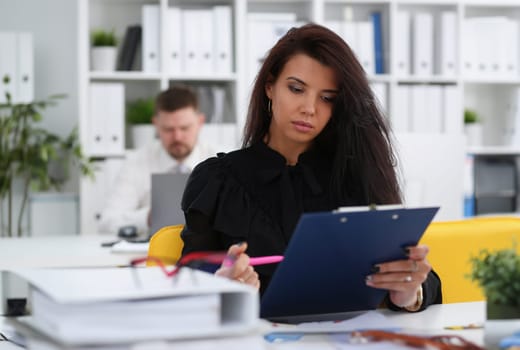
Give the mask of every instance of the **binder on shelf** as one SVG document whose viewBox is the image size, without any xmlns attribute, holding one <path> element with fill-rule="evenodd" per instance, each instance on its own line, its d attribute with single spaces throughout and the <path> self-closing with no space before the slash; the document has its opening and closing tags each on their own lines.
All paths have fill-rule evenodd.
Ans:
<svg viewBox="0 0 520 350">
<path fill-rule="evenodd" d="M 391 122 L 392 128 L 395 133 L 406 133 L 411 131 L 411 121 L 410 117 L 411 103 L 411 93 L 410 91 L 412 87 L 408 85 L 399 85 L 395 88 L 394 99 L 394 103 L 393 112 L 390 117 L 391 117 Z"/>
<path fill-rule="evenodd" d="M 430 13 L 417 13 L 414 15 L 413 26 L 414 26 L 412 42 L 413 56 L 413 74 L 417 76 L 431 76 L 433 73 L 433 42 L 434 38 L 433 27 L 433 15 Z"/>
<path fill-rule="evenodd" d="M 462 27 L 462 64 L 463 72 L 466 76 L 470 77 L 474 77 L 477 73 L 477 39 L 475 32 L 475 27 L 477 26 L 475 18 L 465 18 L 462 22 L 461 29 Z"/>
<path fill-rule="evenodd" d="M 132 26 L 127 27 L 125 35 L 118 62 L 117 70 L 124 71 L 129 71 L 133 70 L 135 59 L 137 54 L 138 48 L 141 42 L 142 31 L 142 27 L 139 25 Z"/>
<path fill-rule="evenodd" d="M 16 54 L 17 50 L 17 33 L 13 32 L 0 32 L 0 46 L 1 50 L 0 55 L 0 103 L 3 103 L 7 102 L 6 94 L 10 94 L 12 103 L 17 101 L 16 91 L 17 71 L 17 63 L 18 59 Z"/>
<path fill-rule="evenodd" d="M 429 133 L 429 122 L 426 110 L 428 95 L 428 87 L 423 85 L 415 85 L 410 87 L 410 114 L 411 126 L 410 131 L 414 133 Z"/>
<path fill-rule="evenodd" d="M 183 9 L 181 14 L 182 20 L 182 27 L 184 31 L 182 49 L 183 55 L 184 69 L 185 73 L 192 74 L 208 74 L 213 73 L 214 64 L 213 57 L 213 11 L 209 9 Z"/>
<path fill-rule="evenodd" d="M 442 97 L 443 87 L 440 85 L 430 85 L 426 87 L 426 102 L 424 114 L 423 118 L 427 121 L 427 132 L 434 133 L 439 133 L 443 132 L 444 128 L 444 121 L 442 104 L 443 102 Z"/>
<path fill-rule="evenodd" d="M 410 57 L 411 53 L 410 49 L 411 35 L 411 27 L 410 12 L 400 10 L 396 12 L 395 27 L 395 36 L 400 39 L 395 41 L 395 56 L 394 71 L 397 76 L 409 76 L 411 72 L 411 63 Z"/>
<path fill-rule="evenodd" d="M 357 56 L 358 55 L 359 49 L 358 40 L 357 27 L 357 23 L 349 20 L 345 20 L 345 21 L 341 23 L 341 30 L 340 35 L 349 46 L 354 52 Z"/>
<path fill-rule="evenodd" d="M 383 34 L 381 14 L 380 12 L 372 12 L 370 16 L 372 22 L 374 34 L 373 40 L 374 44 L 375 70 L 376 74 L 385 74 L 385 62 L 383 40 Z"/>
<path fill-rule="evenodd" d="M 28 103 L 34 101 L 34 65 L 33 42 L 33 37 L 31 33 L 23 32 L 19 32 L 17 40 L 17 57 L 18 62 L 17 66 L 16 83 L 16 93 L 17 101 L 23 103 Z"/>
<path fill-rule="evenodd" d="M 143 72 L 159 72 L 160 66 L 159 44 L 161 36 L 160 29 L 160 24 L 159 5 L 142 5 L 142 68 Z"/>
<path fill-rule="evenodd" d="M 270 320 L 294 323 L 327 319 L 337 319 L 338 314 L 374 309 L 380 305 L 387 291 L 368 287 L 365 283 L 366 276 L 370 275 L 371 268 L 376 264 L 405 258 L 402 248 L 417 244 L 439 207 L 407 208 L 392 206 L 382 206 L 376 210 L 365 207 L 341 208 L 337 211 L 309 213 L 302 214 L 284 254 L 284 258 L 275 271 L 270 283 L 261 300 L 261 316 Z M 309 260 L 309 254 L 314 254 L 318 258 Z M 320 276 L 320 283 L 314 283 L 316 276 Z"/>
<path fill-rule="evenodd" d="M 445 85 L 442 92 L 442 103 L 444 123 L 444 132 L 448 133 L 463 134 L 463 112 L 461 104 L 461 92 L 460 88 L 456 85 Z"/>
<path fill-rule="evenodd" d="M 178 7 L 168 7 L 166 11 L 165 22 L 166 31 L 165 36 L 166 53 L 165 62 L 165 68 L 167 72 L 173 75 L 179 75 L 183 70 L 182 44 L 183 34 L 181 18 L 181 9 Z"/>
<path fill-rule="evenodd" d="M 250 286 L 188 268 L 182 268 L 172 281 L 159 267 L 139 268 L 116 268 L 64 269 L 26 269 L 12 272 L 28 283 L 32 301 L 32 316 L 18 319 L 14 324 L 23 332 L 29 329 L 41 333 L 49 340 L 63 346 L 71 347 L 116 345 L 125 346 L 144 341 L 186 339 L 214 336 L 214 337 L 243 334 L 254 330 L 259 326 L 258 311 L 258 292 Z"/>
<path fill-rule="evenodd" d="M 458 46 L 457 25 L 457 19 L 456 12 L 452 11 L 445 11 L 440 14 L 439 27 L 439 32 L 437 46 L 438 47 L 436 64 L 438 65 L 438 74 L 445 76 L 455 76 L 457 71 L 457 50 Z"/>
<path fill-rule="evenodd" d="M 360 62 L 364 69 L 367 74 L 375 74 L 375 61 L 374 38 L 374 27 L 372 22 L 366 21 L 356 22 L 357 32 L 357 47 L 358 51 L 357 54 Z"/>
<path fill-rule="evenodd" d="M 232 72 L 233 52 L 232 37 L 233 39 L 232 30 L 232 21 L 231 6 L 213 6 L 213 29 L 214 37 L 213 42 L 214 72 L 217 74 L 229 74 Z"/>
<path fill-rule="evenodd" d="M 89 107 L 87 133 L 87 138 L 86 153 L 92 156 L 120 156 L 124 154 L 124 145 L 125 95 L 124 84 L 120 83 L 91 83 L 89 89 L 90 94 L 89 99 Z"/>
</svg>

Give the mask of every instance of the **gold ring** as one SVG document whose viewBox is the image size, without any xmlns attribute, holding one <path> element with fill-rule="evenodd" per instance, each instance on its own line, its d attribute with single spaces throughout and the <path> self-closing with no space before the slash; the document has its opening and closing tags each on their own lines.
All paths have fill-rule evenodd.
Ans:
<svg viewBox="0 0 520 350">
<path fill-rule="evenodd" d="M 413 276 L 409 275 L 405 277 L 404 281 L 407 282 L 411 282 L 412 281 L 412 277 Z"/>
</svg>

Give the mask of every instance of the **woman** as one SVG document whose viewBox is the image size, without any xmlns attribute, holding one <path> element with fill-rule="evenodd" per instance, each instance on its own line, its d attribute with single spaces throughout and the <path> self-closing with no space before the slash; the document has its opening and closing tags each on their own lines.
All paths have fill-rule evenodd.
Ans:
<svg viewBox="0 0 520 350">
<path fill-rule="evenodd" d="M 222 266 L 216 273 L 260 288 L 261 293 L 265 290 L 276 266 L 248 266 L 249 256 L 283 254 L 299 217 L 303 212 L 330 211 L 341 206 L 401 203 L 401 197 L 396 175 L 388 128 L 371 91 L 363 69 L 346 43 L 333 32 L 319 25 L 309 24 L 302 27 L 291 29 L 270 51 L 261 68 L 254 86 L 249 107 L 242 149 L 207 160 L 195 168 L 187 185 L 182 203 L 187 223 L 181 237 L 185 242 L 184 253 L 201 250 L 228 250 L 228 254 L 236 258 L 232 266 Z M 366 278 L 367 286 L 389 290 L 387 301 L 390 308 L 414 311 L 423 309 L 429 304 L 441 302 L 440 281 L 426 260 L 427 246 L 417 246 L 408 248 L 408 259 L 380 264 L 374 267 L 374 273 Z"/>
</svg>

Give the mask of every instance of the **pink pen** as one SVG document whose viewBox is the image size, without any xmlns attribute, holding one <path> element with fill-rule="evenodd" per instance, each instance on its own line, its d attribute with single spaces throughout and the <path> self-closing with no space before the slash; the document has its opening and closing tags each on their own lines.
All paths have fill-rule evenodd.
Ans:
<svg viewBox="0 0 520 350">
<path fill-rule="evenodd" d="M 253 266 L 260 265 L 268 264 L 277 263 L 283 260 L 284 258 L 283 256 L 279 255 L 275 255 L 271 256 L 251 257 L 250 260 L 249 265 Z"/>
<path fill-rule="evenodd" d="M 249 265 L 253 266 L 277 263 L 283 260 L 284 258 L 283 256 L 279 255 L 272 255 L 274 256 L 269 256 L 251 257 L 249 263 Z M 237 258 L 228 256 L 224 259 L 223 265 L 228 267 L 233 265 L 234 261 Z"/>
</svg>

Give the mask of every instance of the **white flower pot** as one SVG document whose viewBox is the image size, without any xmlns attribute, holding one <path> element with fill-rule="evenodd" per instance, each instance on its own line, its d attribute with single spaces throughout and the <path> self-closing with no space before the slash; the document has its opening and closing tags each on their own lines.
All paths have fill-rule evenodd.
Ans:
<svg viewBox="0 0 520 350">
<path fill-rule="evenodd" d="M 108 46 L 102 46 L 100 47 L 95 47 L 91 48 L 91 67 L 92 71 L 115 71 L 116 67 L 116 61 L 117 51 L 116 47 Z"/>
<path fill-rule="evenodd" d="M 133 148 L 140 148 L 154 141 L 156 137 L 156 132 L 154 124 L 137 124 L 131 126 L 131 132 L 132 142 Z"/>
<path fill-rule="evenodd" d="M 470 123 L 464 125 L 464 129 L 466 136 L 466 142 L 468 146 L 482 146 L 483 144 L 483 127 L 481 123 Z"/>
</svg>

